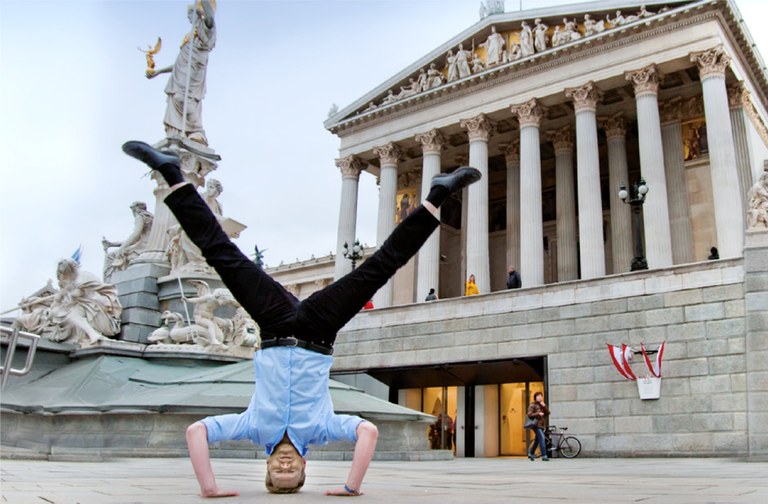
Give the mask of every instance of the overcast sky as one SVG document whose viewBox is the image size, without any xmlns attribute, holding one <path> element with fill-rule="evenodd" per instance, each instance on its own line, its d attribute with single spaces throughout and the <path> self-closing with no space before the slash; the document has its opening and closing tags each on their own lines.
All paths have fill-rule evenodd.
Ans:
<svg viewBox="0 0 768 504">
<path fill-rule="evenodd" d="M 186 0 L 89 1 L 0 0 L 0 164 L 2 171 L 0 270 L 0 310 L 8 309 L 55 277 L 55 264 L 83 245 L 83 268 L 101 276 L 103 256 L 101 238 L 120 242 L 130 233 L 133 221 L 128 205 L 139 199 L 154 209 L 153 182 L 144 176 L 140 165 L 120 152 L 121 143 L 132 138 L 155 143 L 164 137 L 165 75 L 149 81 L 144 76 L 145 56 L 137 50 L 163 37 L 163 49 L 155 58 L 158 69 L 172 64 L 187 29 Z M 203 120 L 210 146 L 223 158 L 213 175 L 223 183 L 223 213 L 249 226 L 236 242 L 249 255 L 255 244 L 266 251 L 265 261 L 270 266 L 328 254 L 335 247 L 341 179 L 333 160 L 338 156 L 338 139 L 322 127 L 333 102 L 342 108 L 479 20 L 480 0 L 298 1 L 219 0 L 216 16 L 217 44 L 209 59 L 207 95 L 203 103 Z M 378 194 L 373 175 L 361 175 L 357 235 L 361 241 L 374 245 Z M 768 16 L 767 0 L 736 0 L 763 55 L 768 55 L 768 33 L 757 24 Z M 538 0 L 522 0 L 523 9 L 578 2 Z M 521 0 L 507 0 L 507 11 L 518 10 Z"/>
</svg>

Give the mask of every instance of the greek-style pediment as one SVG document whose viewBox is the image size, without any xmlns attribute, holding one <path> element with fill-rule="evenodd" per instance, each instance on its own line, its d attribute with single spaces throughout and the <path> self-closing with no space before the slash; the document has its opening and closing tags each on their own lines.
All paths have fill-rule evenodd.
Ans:
<svg viewBox="0 0 768 504">
<path fill-rule="evenodd" d="M 351 127 L 360 127 L 397 113 L 442 102 L 475 90 L 507 82 L 523 75 L 527 76 L 541 68 L 572 62 L 600 51 L 609 51 L 624 40 L 628 43 L 637 43 L 638 36 L 647 33 L 649 37 L 660 30 L 669 31 L 701 15 L 721 16 L 729 27 L 737 45 L 760 82 L 763 93 L 758 99 L 765 104 L 768 87 L 760 56 L 755 52 L 748 34 L 739 20 L 740 15 L 730 0 L 677 1 L 636 3 L 612 0 L 503 13 L 488 13 L 477 23 L 394 76 L 347 107 L 332 115 L 325 123 L 327 129 L 338 134 Z"/>
</svg>

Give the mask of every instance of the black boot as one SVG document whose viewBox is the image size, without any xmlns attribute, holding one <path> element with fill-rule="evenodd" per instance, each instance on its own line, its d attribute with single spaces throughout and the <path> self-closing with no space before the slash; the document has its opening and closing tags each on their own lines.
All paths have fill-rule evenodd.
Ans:
<svg viewBox="0 0 768 504">
<path fill-rule="evenodd" d="M 450 173 L 437 175 L 432 179 L 430 191 L 425 199 L 431 203 L 436 207 L 440 206 L 448 196 L 479 180 L 482 177 L 480 171 L 473 167 L 463 166 Z"/>
<path fill-rule="evenodd" d="M 129 141 L 123 144 L 122 149 L 126 154 L 141 161 L 153 169 L 158 171 L 170 186 L 185 182 L 180 167 L 180 160 L 178 156 L 171 152 L 167 151 L 160 151 L 145 143 L 140 141 Z"/>
</svg>

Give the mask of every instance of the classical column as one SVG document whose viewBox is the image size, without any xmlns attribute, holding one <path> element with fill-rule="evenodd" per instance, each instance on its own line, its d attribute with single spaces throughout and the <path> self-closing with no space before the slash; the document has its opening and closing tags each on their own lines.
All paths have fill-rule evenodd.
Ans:
<svg viewBox="0 0 768 504">
<path fill-rule="evenodd" d="M 649 268 L 661 268 L 673 265 L 666 181 L 658 102 L 659 85 L 662 77 L 655 64 L 638 70 L 625 72 L 625 78 L 632 82 L 636 97 L 637 116 L 641 169 L 642 175 L 649 189 L 648 195 L 643 206 L 644 231 L 646 248 L 645 252 Z"/>
<path fill-rule="evenodd" d="M 553 144 L 555 153 L 556 185 L 556 222 L 557 244 L 557 281 L 566 281 L 578 279 L 578 255 L 576 205 L 573 154 L 574 144 L 573 131 L 570 125 L 556 130 L 548 131 L 547 136 Z"/>
<path fill-rule="evenodd" d="M 359 175 L 366 164 L 354 155 L 336 160 L 336 166 L 341 170 L 342 182 L 339 220 L 338 224 L 334 279 L 339 279 L 351 270 L 351 262 L 343 256 L 343 246 L 345 242 L 351 247 L 355 239 Z"/>
<path fill-rule="evenodd" d="M 437 228 L 418 252 L 417 273 L 417 286 L 415 295 L 416 301 L 423 301 L 432 287 L 439 294 L 440 227 Z M 429 192 L 432 178 L 441 171 L 441 153 L 446 141 L 438 129 L 433 129 L 426 133 L 415 136 L 415 140 L 421 144 L 423 155 L 422 182 L 421 194 L 422 202 Z"/>
<path fill-rule="evenodd" d="M 614 274 L 630 271 L 631 262 L 634 257 L 630 206 L 622 202 L 618 196 L 619 187 L 623 184 L 628 186 L 628 169 L 626 147 L 626 132 L 624 115 L 620 112 L 610 116 L 601 118 L 600 125 L 605 131 L 608 148 L 610 212 L 612 255 L 612 265 Z"/>
<path fill-rule="evenodd" d="M 739 184 L 739 190 L 742 197 L 742 214 L 746 216 L 748 208 L 747 194 L 753 183 L 752 173 L 750 163 L 750 153 L 747 129 L 748 119 L 745 106 L 751 106 L 749 91 L 745 89 L 742 81 L 727 87 L 729 101 L 731 124 L 733 135 Z"/>
<path fill-rule="evenodd" d="M 741 200 L 742 196 L 739 192 L 739 183 L 725 80 L 725 72 L 731 60 L 721 46 L 707 51 L 691 53 L 690 58 L 699 68 L 704 104 L 709 150 L 717 241 L 720 258 L 742 257 L 745 226 Z"/>
<path fill-rule="evenodd" d="M 546 110 L 535 97 L 527 102 L 511 106 L 511 112 L 518 117 L 520 128 L 520 214 L 521 254 L 519 271 L 523 287 L 543 285 L 544 279 L 542 196 L 540 141 L 540 126 Z"/>
<path fill-rule="evenodd" d="M 511 142 L 500 145 L 502 152 L 505 156 L 507 171 L 507 183 L 506 194 L 507 198 L 506 213 L 506 244 L 507 254 L 506 258 L 507 266 L 513 265 L 517 271 L 520 267 L 520 150 L 519 139 L 516 139 Z"/>
<path fill-rule="evenodd" d="M 381 246 L 386 239 L 391 233 L 395 226 L 397 179 L 397 164 L 401 156 L 401 151 L 397 145 L 391 142 L 373 149 L 373 153 L 380 158 L 379 195 L 379 202 L 377 228 L 377 246 Z M 374 306 L 378 308 L 388 307 L 392 305 L 393 295 L 393 281 L 391 278 L 376 294 L 374 298 Z"/>
<path fill-rule="evenodd" d="M 467 129 L 469 141 L 469 164 L 479 170 L 482 175 L 481 180 L 468 187 L 468 200 L 467 204 L 468 214 L 467 239 L 466 252 L 467 276 L 474 274 L 478 288 L 481 293 L 491 292 L 490 275 L 489 240 L 488 235 L 489 228 L 488 187 L 488 141 L 495 128 L 495 123 L 489 119 L 483 113 L 473 118 L 460 121 L 460 126 Z"/>
<path fill-rule="evenodd" d="M 660 103 L 660 109 L 662 139 L 668 196 L 668 204 L 670 223 L 672 254 L 674 264 L 684 264 L 694 261 L 693 239 L 690 216 L 684 157 L 681 122 L 682 114 L 682 100 L 678 97 Z"/>
<path fill-rule="evenodd" d="M 579 88 L 566 88 L 565 96 L 573 99 L 576 116 L 577 180 L 579 222 L 579 248 L 581 268 L 581 279 L 587 279 L 605 276 L 605 257 L 603 224 L 597 132 L 596 107 L 603 94 L 591 81 Z"/>
</svg>

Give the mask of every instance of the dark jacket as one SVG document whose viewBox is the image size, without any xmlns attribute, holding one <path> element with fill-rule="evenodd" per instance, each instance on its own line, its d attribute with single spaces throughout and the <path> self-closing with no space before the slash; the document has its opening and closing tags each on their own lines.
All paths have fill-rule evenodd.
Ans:
<svg viewBox="0 0 768 504">
<path fill-rule="evenodd" d="M 515 289 L 521 287 L 521 278 L 519 272 L 515 270 L 514 272 L 508 273 L 508 276 L 506 284 L 508 289 Z"/>
<path fill-rule="evenodd" d="M 537 424 L 539 428 L 544 429 L 546 428 L 548 416 L 550 415 L 550 411 L 547 406 L 542 406 L 537 402 L 534 401 L 528 406 L 527 413 L 528 418 L 537 418 Z M 539 412 L 543 412 L 545 416 L 539 417 L 538 415 Z"/>
</svg>

